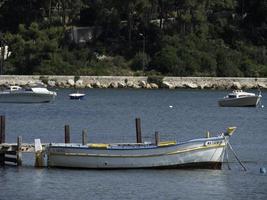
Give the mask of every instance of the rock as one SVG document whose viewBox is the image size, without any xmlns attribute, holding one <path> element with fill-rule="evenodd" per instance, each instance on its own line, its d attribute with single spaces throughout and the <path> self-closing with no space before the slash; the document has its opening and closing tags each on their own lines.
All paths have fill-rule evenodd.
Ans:
<svg viewBox="0 0 267 200">
<path fill-rule="evenodd" d="M 188 82 L 183 85 L 187 88 L 195 89 L 199 87 L 197 84 L 190 82 Z"/>
<path fill-rule="evenodd" d="M 108 88 L 108 85 L 106 84 L 102 84 L 101 86 L 100 84 L 100 88 Z"/>
<path fill-rule="evenodd" d="M 36 82 L 30 81 L 29 82 L 25 84 L 30 87 L 34 87 L 38 84 L 34 83 Z"/>
<path fill-rule="evenodd" d="M 134 83 L 132 87 L 132 88 L 137 89 L 141 88 L 142 87 L 138 84 L 136 84 Z"/>
<path fill-rule="evenodd" d="M 118 88 L 118 83 L 116 82 L 111 82 L 108 87 L 111 88 Z"/>
<path fill-rule="evenodd" d="M 56 81 L 52 80 L 49 80 L 47 83 L 48 86 L 51 87 L 55 87 L 56 85 Z"/>
<path fill-rule="evenodd" d="M 214 86 L 210 83 L 206 82 L 202 82 L 198 84 L 200 89 L 210 89 Z"/>
<path fill-rule="evenodd" d="M 118 82 L 118 88 L 125 88 L 126 86 L 126 84 L 124 83 Z"/>
<path fill-rule="evenodd" d="M 160 87 L 155 83 L 150 83 L 150 87 L 153 89 L 158 89 Z"/>
<path fill-rule="evenodd" d="M 81 80 L 77 80 L 75 84 L 75 86 L 79 88 L 83 88 L 84 87 L 83 82 L 83 80 L 79 79 Z"/>
<path fill-rule="evenodd" d="M 240 83 L 238 82 L 233 82 L 231 88 L 232 89 L 241 89 L 242 87 Z"/>
<path fill-rule="evenodd" d="M 126 87 L 131 88 L 135 87 L 134 86 L 134 83 L 131 81 L 127 81 Z"/>
<path fill-rule="evenodd" d="M 67 86 L 67 83 L 66 83 L 62 81 L 58 81 L 55 83 L 57 87 L 64 88 Z M 68 84 L 68 86 L 69 86 L 69 85 Z"/>
<path fill-rule="evenodd" d="M 86 88 L 93 88 L 91 84 L 89 82 L 86 86 Z"/>
<path fill-rule="evenodd" d="M 168 89 L 174 89 L 174 87 L 171 83 L 164 81 L 162 83 L 162 87 Z"/>
<path fill-rule="evenodd" d="M 185 87 L 183 82 L 176 82 L 174 86 L 176 88 L 184 88 Z"/>
<path fill-rule="evenodd" d="M 74 80 L 72 79 L 68 79 L 67 82 L 67 84 L 71 85 L 69 86 L 74 86 L 75 84 Z"/>
<path fill-rule="evenodd" d="M 146 88 L 146 84 L 147 85 L 146 81 L 139 81 L 138 84 L 141 88 Z"/>
<path fill-rule="evenodd" d="M 101 88 L 101 85 L 99 81 L 97 81 L 91 85 L 93 86 L 91 87 L 96 88 Z"/>
<path fill-rule="evenodd" d="M 267 88 L 267 84 L 261 83 L 260 82 L 257 86 L 261 88 Z"/>
<path fill-rule="evenodd" d="M 30 81 L 26 84 L 24 84 L 30 87 L 42 86 L 44 87 L 47 85 L 40 81 Z"/>
<path fill-rule="evenodd" d="M 148 89 L 152 89 L 151 84 L 147 83 L 145 88 Z"/>
<path fill-rule="evenodd" d="M 249 82 L 245 83 L 243 83 L 242 86 L 243 89 L 249 89 L 254 88 L 254 84 Z"/>
</svg>

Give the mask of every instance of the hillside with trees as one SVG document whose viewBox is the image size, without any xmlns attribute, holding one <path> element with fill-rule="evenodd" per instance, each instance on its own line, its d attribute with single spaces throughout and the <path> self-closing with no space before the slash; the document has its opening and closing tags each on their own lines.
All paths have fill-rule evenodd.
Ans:
<svg viewBox="0 0 267 200">
<path fill-rule="evenodd" d="M 189 76 L 214 76 L 226 77 L 230 76 L 245 77 L 267 77 L 267 0 L 118 0 L 23 0 L 0 0 L 0 27 L 2 43 L 8 44 L 11 55 L 4 63 L 4 74 L 90 75 L 136 75 Z M 75 41 L 79 30 L 86 30 L 86 38 Z"/>
</svg>

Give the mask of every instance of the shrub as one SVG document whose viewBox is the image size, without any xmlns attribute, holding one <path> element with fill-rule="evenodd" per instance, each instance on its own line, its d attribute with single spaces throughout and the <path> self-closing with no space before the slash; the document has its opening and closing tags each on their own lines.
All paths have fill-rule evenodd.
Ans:
<svg viewBox="0 0 267 200">
<path fill-rule="evenodd" d="M 153 67 L 159 71 L 165 74 L 173 72 L 178 63 L 177 51 L 176 48 L 175 48 L 171 46 L 167 46 L 157 53 L 156 54 L 152 63 Z"/>
<path fill-rule="evenodd" d="M 150 57 L 145 53 L 143 54 L 142 52 L 138 52 L 132 60 L 131 63 L 131 68 L 134 70 L 146 70 L 148 65 L 150 61 Z"/>
<path fill-rule="evenodd" d="M 163 82 L 164 76 L 148 76 L 147 81 L 149 83 L 154 83 L 158 85 L 160 87 L 161 87 Z"/>
</svg>

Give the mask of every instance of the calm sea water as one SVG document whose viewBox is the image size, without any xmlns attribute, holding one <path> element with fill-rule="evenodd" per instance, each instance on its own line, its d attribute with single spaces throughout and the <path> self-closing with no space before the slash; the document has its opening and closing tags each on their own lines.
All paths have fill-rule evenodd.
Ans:
<svg viewBox="0 0 267 200">
<path fill-rule="evenodd" d="M 228 170 L 226 166 L 221 170 L 82 170 L 60 169 L 34 169 L 33 154 L 23 155 L 23 167 L 12 167 L 0 168 L 0 200 L 19 199 L 112 199 L 203 199 L 207 200 L 220 199 L 267 199 L 267 174 L 260 174 L 260 167 L 267 167 L 267 100 L 267 92 L 263 90 L 263 108 L 222 108 L 217 106 L 217 99 L 226 95 L 227 91 L 197 90 L 143 90 L 93 89 L 83 90 L 87 95 L 83 101 L 68 100 L 68 95 L 72 90 L 57 90 L 58 94 L 55 103 L 45 104 L 0 104 L 0 115 L 6 115 L 6 142 L 15 142 L 18 135 L 22 136 L 24 142 L 32 142 L 36 138 L 40 138 L 42 142 L 64 142 L 64 125 L 69 124 L 71 128 L 71 142 L 81 142 L 82 131 L 85 127 L 88 131 L 88 138 L 90 142 L 135 142 L 135 117 L 141 117 L 142 134 L 145 141 L 153 140 L 154 132 L 159 130 L 162 140 L 174 139 L 181 141 L 204 136 L 207 130 L 214 135 L 225 130 L 229 126 L 237 126 L 237 130 L 231 139 L 231 143 L 239 157 L 248 169 L 245 173 L 231 154 L 230 157 L 232 170 Z"/>
</svg>

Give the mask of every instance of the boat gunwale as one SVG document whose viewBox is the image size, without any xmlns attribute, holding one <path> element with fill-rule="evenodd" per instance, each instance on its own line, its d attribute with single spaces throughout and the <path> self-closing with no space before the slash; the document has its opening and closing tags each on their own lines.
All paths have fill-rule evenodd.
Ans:
<svg viewBox="0 0 267 200">
<path fill-rule="evenodd" d="M 68 156 L 73 156 L 90 157 L 118 157 L 123 158 L 121 157 L 127 158 L 131 158 L 131 157 L 135 158 L 140 157 L 155 157 L 169 155 L 173 155 L 182 153 L 186 153 L 192 151 L 196 151 L 198 150 L 203 151 L 209 149 L 219 148 L 223 148 L 227 145 L 223 143 L 219 144 L 216 144 L 204 145 L 196 147 L 190 148 L 186 148 L 179 150 L 176 149 L 176 150 L 168 152 L 162 153 L 153 154 L 133 155 L 121 155 L 103 154 L 99 154 L 81 153 L 77 153 L 59 152 L 49 152 L 49 156 L 53 155 Z M 108 150 L 110 149 L 105 149 Z"/>
<path fill-rule="evenodd" d="M 50 143 L 48 146 L 48 148 L 57 148 L 76 149 L 90 149 L 109 150 L 141 150 L 150 149 L 165 148 L 179 146 L 183 145 L 197 142 L 216 141 L 224 141 L 226 138 L 223 136 L 219 136 L 215 137 L 205 138 L 194 139 L 169 145 L 159 146 L 161 145 L 151 144 L 153 145 L 150 144 L 142 146 L 131 146 L 133 147 L 128 146 L 124 148 L 119 148 L 111 147 L 113 148 L 101 147 L 91 147 L 87 145 L 83 145 L 76 143 L 68 143 L 63 145 L 62 143 Z M 121 143 L 110 143 L 110 144 L 114 145 L 119 144 L 123 144 Z"/>
<path fill-rule="evenodd" d="M 261 96 L 257 95 L 253 96 L 245 96 L 233 98 L 223 97 L 225 98 L 220 98 L 219 101 L 226 101 L 235 100 L 247 98 L 252 98 L 250 99 L 254 98 L 252 99 L 257 98 L 261 98 Z"/>
</svg>

